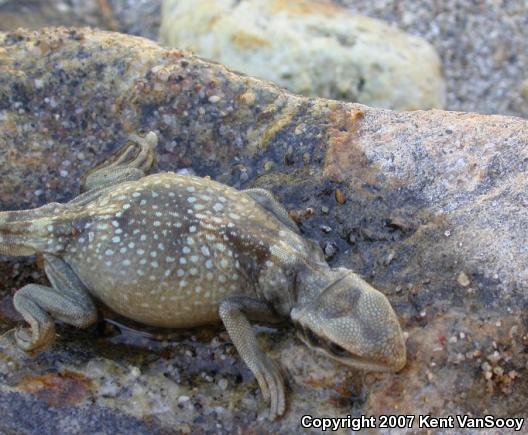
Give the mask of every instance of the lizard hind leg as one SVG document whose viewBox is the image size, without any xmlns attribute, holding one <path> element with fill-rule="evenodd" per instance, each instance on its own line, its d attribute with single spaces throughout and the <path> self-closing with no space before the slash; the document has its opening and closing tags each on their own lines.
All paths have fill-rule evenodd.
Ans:
<svg viewBox="0 0 528 435">
<path fill-rule="evenodd" d="M 143 138 L 135 134 L 130 135 L 127 143 L 99 165 L 85 173 L 81 178 L 81 191 L 82 193 L 106 187 L 126 181 L 136 180 L 143 177 L 150 170 L 154 163 L 155 159 L 155 150 L 158 140 L 157 136 L 154 132 L 150 132 Z"/>
<path fill-rule="evenodd" d="M 14 296 L 14 307 L 23 317 L 29 325 L 29 328 L 18 329 L 15 333 L 15 339 L 18 346 L 27 351 L 41 349 L 52 343 L 55 337 L 54 319 L 60 320 L 68 324 L 82 328 L 87 327 L 96 322 L 97 316 L 97 311 L 85 287 L 69 266 L 62 260 L 47 253 L 44 257 L 45 261 L 45 271 L 51 283 L 51 287 L 35 284 L 29 284 L 17 291 Z"/>
</svg>

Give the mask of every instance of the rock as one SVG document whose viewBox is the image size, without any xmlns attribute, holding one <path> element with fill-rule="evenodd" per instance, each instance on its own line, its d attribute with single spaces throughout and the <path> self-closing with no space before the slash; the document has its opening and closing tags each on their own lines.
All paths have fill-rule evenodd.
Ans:
<svg viewBox="0 0 528 435">
<path fill-rule="evenodd" d="M 528 5 L 511 8 L 496 7 L 496 0 L 484 0 L 478 3 L 453 1 L 443 3 L 443 12 L 439 13 L 434 0 L 401 0 L 395 8 L 393 0 L 334 0 L 355 14 L 381 19 L 413 35 L 420 36 L 434 46 L 442 60 L 447 90 L 446 109 L 450 110 L 513 115 L 528 117 L 528 97 L 522 93 L 528 62 L 528 50 L 522 49 L 528 36 L 528 26 L 524 25 Z M 19 27 L 32 28 L 51 26 L 89 26 L 157 39 L 159 35 L 161 0 L 50 0 L 16 1 L 12 0 L 0 5 L 0 31 L 13 30 Z M 457 31 L 460 22 L 464 22 L 464 32 Z M 108 7 L 101 8 L 101 3 L 107 3 Z M 504 68 L 505 61 L 508 67 Z"/>
<path fill-rule="evenodd" d="M 60 28 L 31 32 L 22 30 L 0 35 L 0 209 L 19 209 L 70 199 L 78 193 L 78 176 L 124 143 L 129 132 L 154 130 L 159 134 L 158 170 L 188 170 L 240 188 L 260 187 L 270 189 L 289 210 L 316 210 L 312 218 L 300 220 L 303 234 L 322 244 L 328 239 L 319 226 L 328 225 L 337 248 L 331 264 L 352 268 L 390 298 L 407 337 L 408 366 L 398 374 L 362 374 L 308 350 L 288 327 L 258 334 L 264 348 L 286 370 L 291 388 L 286 417 L 272 424 L 256 418 L 265 411 L 256 382 L 220 329 L 180 332 L 163 342 L 132 334 L 126 327 L 82 331 L 59 324 L 57 344 L 38 355 L 28 355 L 14 347 L 11 330 L 21 319 L 12 314 L 12 292 L 30 282 L 46 283 L 33 259 L 0 261 L 0 418 L 0 432 L 13 433 L 78 433 L 81 428 L 88 432 L 124 433 L 137 426 L 137 433 L 169 433 L 180 426 L 196 432 L 281 432 L 298 431 L 301 415 L 433 414 L 522 415 L 528 394 L 526 340 L 528 289 L 528 121 L 517 118 L 437 111 L 397 113 L 349 103 L 299 97 L 262 81 L 242 75 L 178 50 L 167 50 L 146 39 L 99 31 Z M 32 392 L 23 388 L 26 379 L 61 379 Z M 76 397 L 63 407 L 52 407 L 42 399 L 49 388 L 51 397 Z M 471 286 L 462 292 L 456 278 L 462 270 L 471 280 Z M 485 371 L 480 366 L 497 350 L 501 360 Z M 335 189 L 341 189 L 347 201 L 339 206 L 335 200 Z M 75 373 L 84 381 L 77 396 L 78 379 L 64 379 L 66 373 Z M 215 381 L 219 375 L 229 383 L 225 390 Z M 267 161 L 274 163 L 267 173 L 263 167 Z M 190 399 L 179 405 L 182 395 Z M 35 420 L 17 418 L 29 415 Z"/>
<path fill-rule="evenodd" d="M 443 108 L 445 98 L 445 88 L 440 60 L 435 51 L 425 40 L 404 33 L 379 20 L 356 15 L 328 0 L 252 0 L 241 2 L 229 0 L 163 0 L 160 36 L 161 43 L 173 47 L 191 49 L 199 55 L 216 60 L 239 71 L 269 80 L 294 92 L 309 96 L 317 96 L 363 103 L 376 107 L 406 110 Z"/>
</svg>

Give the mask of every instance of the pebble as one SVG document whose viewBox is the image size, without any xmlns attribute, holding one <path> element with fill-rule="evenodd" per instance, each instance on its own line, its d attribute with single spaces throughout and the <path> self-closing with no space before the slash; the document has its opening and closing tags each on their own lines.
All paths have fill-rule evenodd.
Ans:
<svg viewBox="0 0 528 435">
<path fill-rule="evenodd" d="M 325 258 L 328 260 L 332 258 L 337 254 L 338 248 L 335 242 L 326 242 L 324 246 L 324 250 Z"/>
<path fill-rule="evenodd" d="M 494 351 L 493 353 L 488 355 L 487 358 L 491 363 L 496 364 L 501 358 L 501 356 L 499 352 L 498 351 Z"/>
<path fill-rule="evenodd" d="M 188 424 L 179 424 L 178 427 L 178 431 L 182 433 L 183 434 L 188 434 L 192 433 L 192 429 L 190 425 Z"/>
<path fill-rule="evenodd" d="M 308 219 L 308 218 L 312 217 L 315 213 L 314 209 L 311 207 L 309 207 L 305 209 L 304 214 L 304 218 Z"/>
<path fill-rule="evenodd" d="M 455 356 L 455 358 L 454 362 L 457 364 L 463 363 L 462 362 L 466 359 L 465 355 L 461 353 L 457 353 Z"/>
<path fill-rule="evenodd" d="M 332 228 L 326 225 L 321 225 L 320 228 L 322 232 L 326 233 L 330 233 L 332 230 Z"/>
<path fill-rule="evenodd" d="M 483 362 L 481 365 L 482 370 L 486 372 L 490 372 L 491 370 L 491 365 L 487 362 Z"/>
<path fill-rule="evenodd" d="M 502 367 L 498 366 L 497 366 L 493 368 L 493 373 L 499 376 L 502 376 L 504 373 L 504 369 Z"/>
<path fill-rule="evenodd" d="M 137 367 L 132 367 L 130 370 L 130 376 L 133 378 L 138 378 L 141 374 L 141 372 L 139 368 Z"/>
<path fill-rule="evenodd" d="M 391 263 L 395 256 L 395 251 L 393 250 L 391 250 L 386 257 L 384 263 L 387 266 Z"/>
<path fill-rule="evenodd" d="M 217 96 L 218 95 L 213 95 L 208 98 L 208 101 L 213 104 L 214 104 L 220 101 L 221 97 Z"/>
<path fill-rule="evenodd" d="M 183 404 L 189 401 L 190 400 L 189 396 L 183 395 L 181 396 L 179 396 L 177 402 L 178 400 L 178 404 Z"/>
<path fill-rule="evenodd" d="M 218 385 L 221 390 L 226 390 L 228 386 L 228 381 L 224 378 L 220 378 L 218 382 Z"/>
<path fill-rule="evenodd" d="M 176 173 L 180 175 L 186 175 L 195 176 L 196 174 L 193 168 L 181 168 L 177 170 L 176 169 Z"/>
<path fill-rule="evenodd" d="M 239 100 L 241 102 L 246 104 L 250 106 L 255 104 L 256 100 L 256 94 L 249 90 L 244 93 L 245 94 L 240 95 Z"/>
<path fill-rule="evenodd" d="M 468 277 L 465 272 L 460 272 L 457 277 L 457 281 L 459 285 L 463 287 L 467 287 L 470 285 L 470 281 Z"/>
<path fill-rule="evenodd" d="M 267 173 L 268 172 L 273 168 L 273 162 L 271 161 L 266 161 L 264 164 L 264 169 Z"/>
<path fill-rule="evenodd" d="M 248 173 L 247 168 L 242 168 L 240 171 L 240 181 L 242 182 L 246 182 L 249 178 L 249 177 Z"/>
<path fill-rule="evenodd" d="M 528 100 L 528 79 L 527 79 L 523 81 L 521 85 L 521 96 L 526 100 Z"/>
<path fill-rule="evenodd" d="M 335 194 L 335 198 L 338 203 L 342 205 L 343 204 L 346 202 L 346 197 L 344 193 L 340 189 L 336 189 Z"/>
<path fill-rule="evenodd" d="M 301 213 L 297 210 L 290 210 L 288 213 L 288 214 L 290 218 L 291 219 L 298 224 L 300 224 L 302 220 L 301 217 Z"/>
<path fill-rule="evenodd" d="M 327 215 L 328 215 L 329 211 L 329 208 L 326 206 L 322 206 L 321 209 L 322 214 Z"/>
</svg>

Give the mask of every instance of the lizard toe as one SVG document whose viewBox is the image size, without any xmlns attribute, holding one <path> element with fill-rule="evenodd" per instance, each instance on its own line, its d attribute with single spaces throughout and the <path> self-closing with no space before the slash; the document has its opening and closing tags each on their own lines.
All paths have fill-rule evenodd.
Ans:
<svg viewBox="0 0 528 435">
<path fill-rule="evenodd" d="M 17 346 L 22 349 L 26 351 L 33 351 L 47 346 L 53 342 L 55 336 L 53 328 L 47 328 L 41 333 L 33 334 L 31 328 L 20 328 L 16 330 L 14 335 Z"/>
<path fill-rule="evenodd" d="M 15 331 L 14 335 L 17 346 L 24 350 L 31 350 L 32 348 L 32 340 L 31 333 L 29 328 L 20 328 Z"/>
<path fill-rule="evenodd" d="M 255 371 L 255 376 L 259 384 L 265 402 L 269 404 L 269 411 L 268 418 L 272 421 L 283 414 L 285 409 L 285 400 L 284 381 L 280 370 L 276 364 L 267 357 L 263 357 L 260 361 Z"/>
</svg>

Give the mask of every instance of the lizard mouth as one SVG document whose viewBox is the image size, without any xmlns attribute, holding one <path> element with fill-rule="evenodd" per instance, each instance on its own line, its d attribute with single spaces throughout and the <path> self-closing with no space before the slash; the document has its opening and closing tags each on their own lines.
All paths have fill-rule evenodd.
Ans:
<svg viewBox="0 0 528 435">
<path fill-rule="evenodd" d="M 393 371 L 388 365 L 373 360 L 367 357 L 361 356 L 349 351 L 338 344 L 330 340 L 315 333 L 310 329 L 297 324 L 297 336 L 309 347 L 326 355 L 346 365 L 360 369 L 372 371 L 378 371 L 382 372 Z"/>
</svg>

